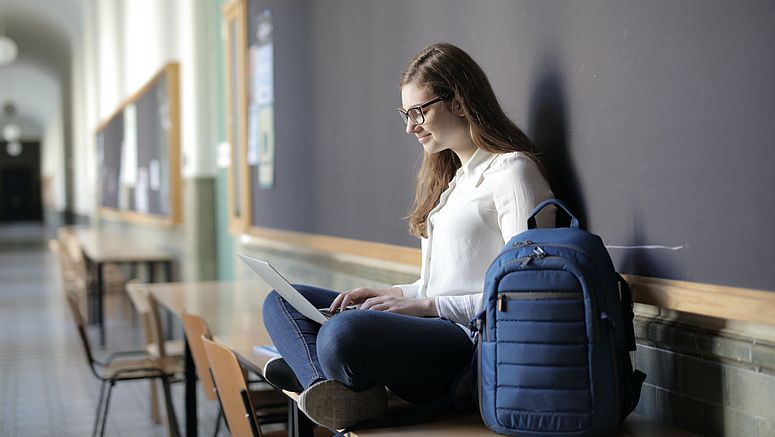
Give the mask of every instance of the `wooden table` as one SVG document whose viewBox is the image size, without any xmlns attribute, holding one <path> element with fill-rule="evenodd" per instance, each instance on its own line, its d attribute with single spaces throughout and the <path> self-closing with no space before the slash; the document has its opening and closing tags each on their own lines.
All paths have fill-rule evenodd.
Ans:
<svg viewBox="0 0 775 437">
<path fill-rule="evenodd" d="M 100 345 L 105 346 L 106 341 L 104 317 L 104 289 L 103 268 L 104 264 L 129 264 L 134 272 L 137 265 L 143 264 L 147 266 L 149 283 L 155 281 L 155 269 L 158 264 L 164 268 L 164 278 L 167 282 L 172 280 L 172 264 L 174 260 L 173 254 L 162 248 L 151 244 L 138 242 L 135 238 L 131 238 L 123 235 L 91 228 L 86 228 L 75 231 L 80 246 L 83 253 L 87 271 L 91 277 L 89 293 L 89 320 L 98 325 L 100 332 Z"/>
<path fill-rule="evenodd" d="M 248 369 L 260 374 L 270 356 L 256 351 L 254 346 L 270 344 L 270 339 L 263 325 L 261 308 L 264 299 L 270 291 L 269 287 L 258 281 L 254 282 L 208 282 L 135 284 L 130 287 L 147 286 L 161 304 L 177 315 L 183 312 L 199 315 L 207 321 L 214 336 L 220 342 L 230 347 Z M 350 433 L 350 437 L 365 437 L 389 435 L 399 435 L 403 437 L 464 437 L 492 437 L 497 435 L 485 427 L 477 411 L 469 411 L 462 413 L 454 412 L 440 416 L 438 420 L 406 427 L 365 430 Z M 621 437 L 648 437 L 653 436 L 686 437 L 695 435 L 633 413 L 615 435 Z M 186 435 L 195 437 L 197 428 L 196 409 L 196 373 L 187 346 L 186 353 Z M 289 436 L 311 435 L 311 422 L 296 410 L 290 411 Z M 298 394 L 287 393 L 292 399 L 297 399 Z M 407 408 L 404 403 L 397 408 Z"/>
<path fill-rule="evenodd" d="M 202 317 L 207 323 L 216 340 L 223 342 L 223 338 L 232 338 L 235 342 L 240 341 L 240 357 L 251 357 L 254 345 L 271 344 L 268 334 L 264 328 L 261 311 L 264 298 L 272 290 L 261 281 L 249 282 L 226 282 L 222 281 L 140 284 L 131 284 L 128 288 L 145 287 L 154 295 L 161 305 L 178 317 L 185 312 Z M 185 352 L 185 392 L 186 436 L 197 436 L 197 423 L 196 372 L 187 340 Z M 260 364 L 262 370 L 267 357 L 252 357 L 253 367 Z"/>
</svg>

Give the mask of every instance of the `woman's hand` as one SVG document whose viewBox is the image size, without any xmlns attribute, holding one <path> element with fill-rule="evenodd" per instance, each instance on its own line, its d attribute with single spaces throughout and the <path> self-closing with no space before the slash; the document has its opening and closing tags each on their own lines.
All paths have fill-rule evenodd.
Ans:
<svg viewBox="0 0 775 437">
<path fill-rule="evenodd" d="M 333 313 L 344 310 L 348 305 L 355 304 L 359 304 L 364 302 L 368 299 L 383 296 L 403 297 L 403 291 L 398 287 L 385 288 L 381 289 L 360 287 L 340 294 L 332 303 L 329 308 L 329 312 Z"/>
<path fill-rule="evenodd" d="M 402 296 L 394 296 L 389 295 L 385 296 L 379 296 L 370 298 L 363 302 L 360 308 L 362 310 L 378 310 L 419 317 L 438 317 L 437 311 L 434 298 L 406 298 Z"/>
</svg>

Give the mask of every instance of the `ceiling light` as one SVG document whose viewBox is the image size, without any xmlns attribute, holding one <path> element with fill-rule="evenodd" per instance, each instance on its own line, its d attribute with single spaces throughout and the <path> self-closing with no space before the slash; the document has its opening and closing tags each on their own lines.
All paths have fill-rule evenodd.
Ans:
<svg viewBox="0 0 775 437">
<path fill-rule="evenodd" d="M 13 123 L 8 123 L 3 129 L 3 136 L 6 141 L 10 142 L 14 142 L 19 140 L 21 136 L 21 130 L 18 125 Z"/>
<path fill-rule="evenodd" d="M 5 35 L 0 35 L 0 66 L 8 65 L 14 62 L 17 56 L 18 52 L 17 44 L 14 40 L 9 37 Z"/>
<path fill-rule="evenodd" d="M 22 146 L 20 142 L 18 141 L 11 141 L 13 142 L 8 142 L 6 146 L 6 151 L 10 156 L 14 157 L 19 156 L 22 152 Z"/>
</svg>

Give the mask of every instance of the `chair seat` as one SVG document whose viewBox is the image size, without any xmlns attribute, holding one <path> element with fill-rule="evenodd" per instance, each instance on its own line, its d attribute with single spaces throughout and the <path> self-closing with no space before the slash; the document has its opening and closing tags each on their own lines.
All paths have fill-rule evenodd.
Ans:
<svg viewBox="0 0 775 437">
<path fill-rule="evenodd" d="M 104 379 L 127 380 L 148 378 L 159 374 L 170 375 L 182 374 L 184 371 L 183 361 L 175 357 L 167 357 L 163 360 L 147 359 L 118 359 L 111 362 L 102 369 L 101 376 Z"/>
</svg>

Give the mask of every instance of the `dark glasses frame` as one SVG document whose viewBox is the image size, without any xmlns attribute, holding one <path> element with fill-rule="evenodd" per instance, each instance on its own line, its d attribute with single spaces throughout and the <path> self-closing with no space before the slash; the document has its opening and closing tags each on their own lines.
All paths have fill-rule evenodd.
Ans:
<svg viewBox="0 0 775 437">
<path fill-rule="evenodd" d="M 399 115 L 404 123 L 405 125 L 411 119 L 414 124 L 418 125 L 422 125 L 425 121 L 425 117 L 423 109 L 438 102 L 446 100 L 451 97 L 451 94 L 447 94 L 442 96 L 435 98 L 425 103 L 411 107 L 405 110 L 401 108 L 397 108 Z M 412 114 L 419 114 L 419 118 L 415 115 Z"/>
</svg>

